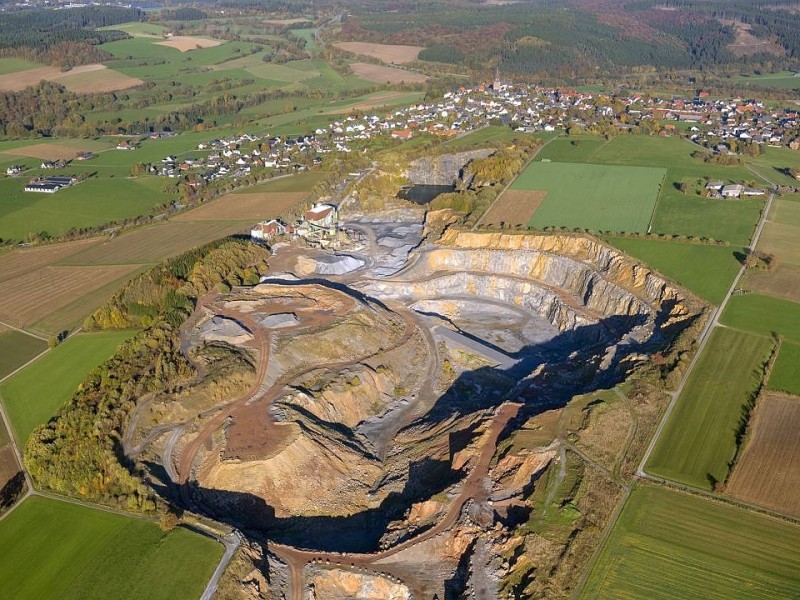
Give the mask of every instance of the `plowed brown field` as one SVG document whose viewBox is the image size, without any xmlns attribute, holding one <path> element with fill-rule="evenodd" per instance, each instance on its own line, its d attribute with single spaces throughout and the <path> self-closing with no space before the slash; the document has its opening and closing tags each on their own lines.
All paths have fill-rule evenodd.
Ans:
<svg viewBox="0 0 800 600">
<path fill-rule="evenodd" d="M 184 52 L 200 48 L 206 48 L 218 46 L 225 42 L 218 40 L 189 36 L 174 36 L 167 40 L 162 42 L 156 42 L 156 44 L 171 47 Z"/>
<path fill-rule="evenodd" d="M 530 220 L 547 195 L 547 191 L 541 191 L 515 190 L 507 189 L 494 203 L 481 220 L 483 225 L 498 226 L 502 223 L 506 226 L 527 225 Z"/>
<path fill-rule="evenodd" d="M 48 266 L 0 283 L 0 319 L 19 327 L 26 327 L 82 297 L 135 270 L 138 266 L 124 265 L 94 267 L 60 267 Z"/>
<path fill-rule="evenodd" d="M 384 62 L 398 64 L 411 62 L 417 59 L 419 54 L 425 48 L 420 46 L 379 44 L 363 42 L 340 42 L 334 44 L 334 47 L 357 54 L 376 58 Z"/>
<path fill-rule="evenodd" d="M 0 282 L 22 275 L 58 261 L 101 241 L 96 239 L 82 240 L 60 244 L 55 244 L 29 248 L 18 249 L 0 256 Z"/>
<path fill-rule="evenodd" d="M 751 425 L 752 431 L 746 447 L 728 483 L 727 493 L 737 498 L 785 513 L 800 516 L 800 438 L 800 397 L 775 394 L 768 394 L 759 400 Z"/>
</svg>

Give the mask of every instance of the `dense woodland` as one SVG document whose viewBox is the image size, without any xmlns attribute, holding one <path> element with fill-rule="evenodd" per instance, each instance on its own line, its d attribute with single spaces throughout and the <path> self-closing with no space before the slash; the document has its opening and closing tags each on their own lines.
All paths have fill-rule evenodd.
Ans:
<svg viewBox="0 0 800 600">
<path fill-rule="evenodd" d="M 25 465 L 38 486 L 60 493 L 134 511 L 152 512 L 158 509 L 154 493 L 121 454 L 121 436 L 138 399 L 149 392 L 159 391 L 189 380 L 195 373 L 180 351 L 179 325 L 192 311 L 198 298 L 216 286 L 226 286 L 246 279 L 251 282 L 264 270 L 269 251 L 248 241 L 225 239 L 167 261 L 131 281 L 116 293 L 109 303 L 87 319 L 86 326 L 92 329 L 148 327 L 122 346 L 114 357 L 90 373 L 77 392 L 51 422 L 37 429 L 29 438 L 25 451 Z"/>
<path fill-rule="evenodd" d="M 64 67 L 68 67 L 109 59 L 110 55 L 95 48 L 100 44 L 130 37 L 125 32 L 110 30 L 98 31 L 96 28 L 143 20 L 145 15 L 140 9 L 98 6 L 55 11 L 51 10 L 40 10 L 0 13 L 0 56 L 12 56 Z"/>
</svg>

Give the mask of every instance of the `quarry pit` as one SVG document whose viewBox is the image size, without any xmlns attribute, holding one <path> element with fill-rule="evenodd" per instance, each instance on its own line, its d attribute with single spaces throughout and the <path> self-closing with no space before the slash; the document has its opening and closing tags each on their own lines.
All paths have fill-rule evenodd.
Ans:
<svg viewBox="0 0 800 600">
<path fill-rule="evenodd" d="M 184 351 L 197 368 L 200 391 L 158 396 L 143 404 L 129 431 L 138 451 L 161 465 L 164 490 L 190 509 L 231 525 L 263 545 L 267 557 L 260 597 L 399 599 L 445 597 L 455 587 L 490 599 L 502 569 L 492 551 L 498 528 L 514 527 L 516 515 L 536 510 L 525 499 L 539 474 L 559 453 L 552 443 L 519 455 L 497 455 L 498 443 L 537 414 L 562 407 L 577 394 L 613 387 L 664 348 L 700 315 L 701 304 L 654 272 L 594 238 L 570 234 L 489 233 L 448 230 L 438 240 L 426 235 L 422 211 L 405 210 L 379 217 L 357 218 L 346 224 L 360 239 L 344 250 L 278 249 L 270 276 L 257 286 L 205 298 L 184 329 Z"/>
</svg>

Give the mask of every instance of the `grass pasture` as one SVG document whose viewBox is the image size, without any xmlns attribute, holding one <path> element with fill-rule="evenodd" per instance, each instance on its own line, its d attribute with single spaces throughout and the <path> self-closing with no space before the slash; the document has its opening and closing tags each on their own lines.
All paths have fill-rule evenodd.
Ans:
<svg viewBox="0 0 800 600">
<path fill-rule="evenodd" d="M 352 72 L 364 80 L 377 83 L 388 83 L 392 84 L 403 83 L 422 83 L 428 80 L 428 76 L 418 73 L 402 69 L 368 63 L 353 63 L 350 66 Z"/>
<path fill-rule="evenodd" d="M 66 599 L 126 599 L 147 598 L 164 600 L 195 599 L 200 596 L 223 552 L 222 546 L 212 540 L 180 528 L 167 533 L 160 530 L 157 524 L 68 503 L 39 497 L 30 497 L 0 524 L 0 545 L 5 550 L 0 556 L 0 578 L 3 582 L 3 596 L 19 600 Z"/>
<path fill-rule="evenodd" d="M 721 302 L 741 266 L 733 253 L 743 251 L 739 248 L 647 239 L 612 237 L 605 240 L 628 254 L 646 263 L 677 283 L 693 292 L 703 299 L 714 304 Z"/>
<path fill-rule="evenodd" d="M 0 75 L 4 75 L 41 67 L 41 64 L 32 62 L 21 58 L 13 58 L 9 57 L 0 59 Z"/>
<path fill-rule="evenodd" d="M 735 80 L 737 84 L 748 88 L 765 89 L 792 90 L 800 90 L 800 77 L 794 73 L 789 71 L 782 71 L 778 72 L 758 75 L 744 76 L 737 77 Z"/>
<path fill-rule="evenodd" d="M 0 238 L 24 241 L 30 233 L 46 232 L 51 235 L 58 235 L 74 227 L 89 227 L 144 214 L 153 206 L 163 203 L 166 198 L 160 191 L 155 191 L 147 186 L 146 180 L 101 178 L 93 178 L 53 194 L 38 194 L 23 191 L 24 181 L 19 178 L 0 179 Z"/>
<path fill-rule="evenodd" d="M 761 382 L 762 368 L 773 345 L 770 339 L 724 328 L 717 328 L 713 332 L 658 440 L 647 464 L 647 471 L 654 475 L 704 489 L 713 489 L 715 482 L 724 482 L 728 476 L 729 464 L 736 452 L 736 436 L 743 409 Z"/>
<path fill-rule="evenodd" d="M 782 342 L 777 358 L 773 365 L 768 383 L 768 389 L 795 395 L 800 397 L 800 344 L 786 342 Z"/>
<path fill-rule="evenodd" d="M 800 485 L 800 438 L 797 434 L 800 429 L 800 398 L 775 394 L 767 394 L 759 399 L 750 424 L 750 432 L 745 449 L 734 468 L 726 489 L 727 494 L 780 512 L 800 516 L 800 496 L 796 493 Z"/>
<path fill-rule="evenodd" d="M 42 352 L 47 348 L 47 343 L 41 339 L 16 330 L 0 330 L 0 380 Z"/>
<path fill-rule="evenodd" d="M 633 491 L 611 535 L 603 547 L 580 597 L 587 600 L 621 600 L 625 599 L 672 600 L 676 598 L 702 598 L 706 600 L 765 600 L 797 598 L 800 593 L 800 528 L 795 524 L 678 492 L 654 487 L 638 487 Z"/>
<path fill-rule="evenodd" d="M 539 229 L 549 226 L 587 229 L 605 231 L 646 232 L 652 215 L 665 174 L 663 169 L 644 167 L 626 167 L 573 163 L 545 162 L 538 161 L 530 164 L 511 185 L 511 190 L 542 190 L 547 192 L 547 197 L 534 214 L 530 224 Z"/>
<path fill-rule="evenodd" d="M 733 296 L 729 302 L 721 318 L 721 322 L 725 325 L 764 336 L 779 335 L 790 341 L 800 342 L 800 303 L 787 300 L 754 294 L 748 294 L 739 296 Z"/>
<path fill-rule="evenodd" d="M 33 430 L 48 421 L 72 395 L 89 372 L 113 355 L 119 345 L 133 334 L 128 331 L 115 331 L 75 335 L 0 385 L 0 395 L 17 438 L 23 444 Z"/>
</svg>

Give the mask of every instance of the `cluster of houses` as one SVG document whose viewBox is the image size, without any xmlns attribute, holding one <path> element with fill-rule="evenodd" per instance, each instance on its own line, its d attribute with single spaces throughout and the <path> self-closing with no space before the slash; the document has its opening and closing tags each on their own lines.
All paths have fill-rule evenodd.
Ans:
<svg viewBox="0 0 800 600">
<path fill-rule="evenodd" d="M 47 176 L 31 180 L 24 188 L 24 192 L 47 193 L 54 193 L 64 188 L 71 186 L 77 182 L 77 178 L 70 176 Z"/>
<path fill-rule="evenodd" d="M 338 208 L 334 205 L 322 202 L 316 204 L 305 212 L 295 224 L 286 224 L 279 220 L 275 219 L 258 223 L 251 230 L 251 238 L 256 241 L 269 242 L 283 235 L 302 238 L 311 244 L 325 247 L 337 238 L 339 222 Z"/>
</svg>

